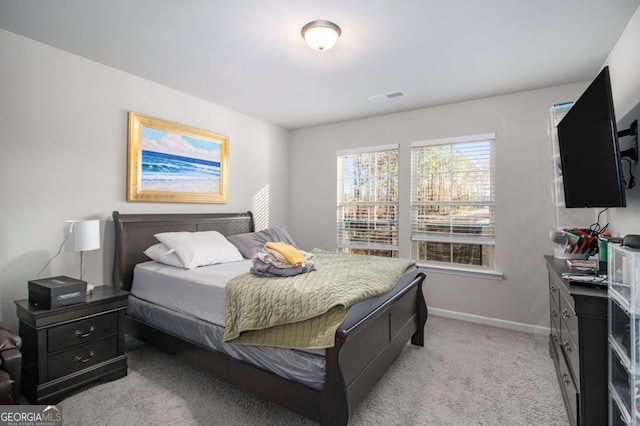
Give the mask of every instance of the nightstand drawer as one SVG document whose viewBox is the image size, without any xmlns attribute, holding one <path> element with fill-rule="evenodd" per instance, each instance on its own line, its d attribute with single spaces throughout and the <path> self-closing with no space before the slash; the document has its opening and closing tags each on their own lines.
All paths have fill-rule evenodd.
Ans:
<svg viewBox="0 0 640 426">
<path fill-rule="evenodd" d="M 53 352 L 98 339 L 118 332 L 117 325 L 117 313 L 113 312 L 105 315 L 101 315 L 67 324 L 54 327 L 48 330 L 48 351 Z"/>
<path fill-rule="evenodd" d="M 84 369 L 108 360 L 117 356 L 117 336 L 114 336 L 99 340 L 53 355 L 49 356 L 48 361 L 49 381 Z"/>
</svg>

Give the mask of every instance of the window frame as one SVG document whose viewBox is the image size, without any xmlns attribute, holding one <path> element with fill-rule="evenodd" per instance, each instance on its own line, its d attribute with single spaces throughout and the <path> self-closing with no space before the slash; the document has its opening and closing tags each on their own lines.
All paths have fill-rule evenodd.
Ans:
<svg viewBox="0 0 640 426">
<path fill-rule="evenodd" d="M 444 273 L 455 273 L 464 275 L 479 276 L 495 279 L 503 279 L 503 274 L 496 272 L 495 257 L 495 252 L 496 184 L 496 167 L 495 163 L 496 157 L 496 136 L 494 132 L 481 134 L 416 141 L 411 143 L 411 169 L 410 186 L 411 190 L 410 203 L 410 223 L 411 229 L 410 234 L 411 256 L 417 262 L 426 269 Z M 444 202 L 435 201 L 429 205 L 476 205 L 487 205 L 489 209 L 489 224 L 491 231 L 490 235 L 476 235 L 453 232 L 454 223 L 450 221 L 451 231 L 446 234 L 429 233 L 428 231 L 416 231 L 418 223 L 416 210 L 426 204 L 423 202 L 417 203 L 417 180 L 419 176 L 414 163 L 414 150 L 425 147 L 440 146 L 449 146 L 462 143 L 486 142 L 490 142 L 489 153 L 489 167 L 490 177 L 489 184 L 490 200 L 467 202 L 462 201 L 457 203 L 452 200 Z M 431 261 L 418 258 L 418 244 L 421 241 L 441 242 L 455 244 L 477 244 L 483 246 L 492 246 L 492 260 L 490 265 L 484 266 L 459 263 L 453 263 L 452 258 L 449 262 L 441 261 Z"/>
</svg>

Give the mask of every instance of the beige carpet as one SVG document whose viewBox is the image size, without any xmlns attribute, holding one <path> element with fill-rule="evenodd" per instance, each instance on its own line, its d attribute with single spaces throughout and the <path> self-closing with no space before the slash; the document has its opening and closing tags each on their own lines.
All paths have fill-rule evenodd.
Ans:
<svg viewBox="0 0 640 426">
<path fill-rule="evenodd" d="M 393 365 L 352 416 L 350 425 L 489 425 L 558 425 L 567 426 L 568 422 L 546 342 L 527 334 L 439 317 L 431 316 L 427 322 L 425 348 L 407 346 Z M 134 341 L 129 346 L 129 375 L 117 381 L 97 385 L 69 397 L 58 405 L 62 410 L 65 425 L 310 425 L 316 424 L 289 411 L 254 397 L 250 394 L 173 360 L 170 356 Z"/>
</svg>

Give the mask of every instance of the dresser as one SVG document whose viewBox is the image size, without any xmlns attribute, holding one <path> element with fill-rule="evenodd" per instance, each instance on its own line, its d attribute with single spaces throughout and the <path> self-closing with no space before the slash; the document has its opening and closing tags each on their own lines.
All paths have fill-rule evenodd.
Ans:
<svg viewBox="0 0 640 426">
<path fill-rule="evenodd" d="M 549 279 L 550 333 L 549 348 L 555 367 L 560 388 L 569 419 L 570 425 L 605 426 L 608 421 L 608 383 L 607 303 L 607 288 L 599 289 L 569 283 L 561 278 L 561 273 L 570 270 L 565 259 L 557 259 L 551 256 L 545 256 Z"/>
<path fill-rule="evenodd" d="M 99 380 L 111 380 L 126 376 L 127 372 L 127 360 L 124 348 L 124 323 L 128 292 L 106 286 L 97 286 L 91 295 L 87 296 L 86 302 L 55 309 L 43 309 L 31 304 L 26 299 L 15 301 L 19 323 L 19 333 L 23 341 L 22 352 L 22 394 L 34 404 L 56 404 L 71 392 L 89 383 Z"/>
</svg>

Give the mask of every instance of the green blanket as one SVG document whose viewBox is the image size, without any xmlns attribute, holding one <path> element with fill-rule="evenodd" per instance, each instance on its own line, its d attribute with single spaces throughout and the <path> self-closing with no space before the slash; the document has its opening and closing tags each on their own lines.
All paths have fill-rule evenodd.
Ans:
<svg viewBox="0 0 640 426">
<path fill-rule="evenodd" d="M 315 249 L 313 253 L 317 271 L 289 277 L 263 278 L 248 273 L 234 278 L 226 286 L 226 321 L 224 341 L 230 343 L 306 349 L 316 349 L 332 347 L 335 341 L 335 332 L 344 319 L 350 306 L 361 300 L 382 294 L 392 289 L 406 269 L 415 262 L 409 260 L 328 252 Z"/>
</svg>

